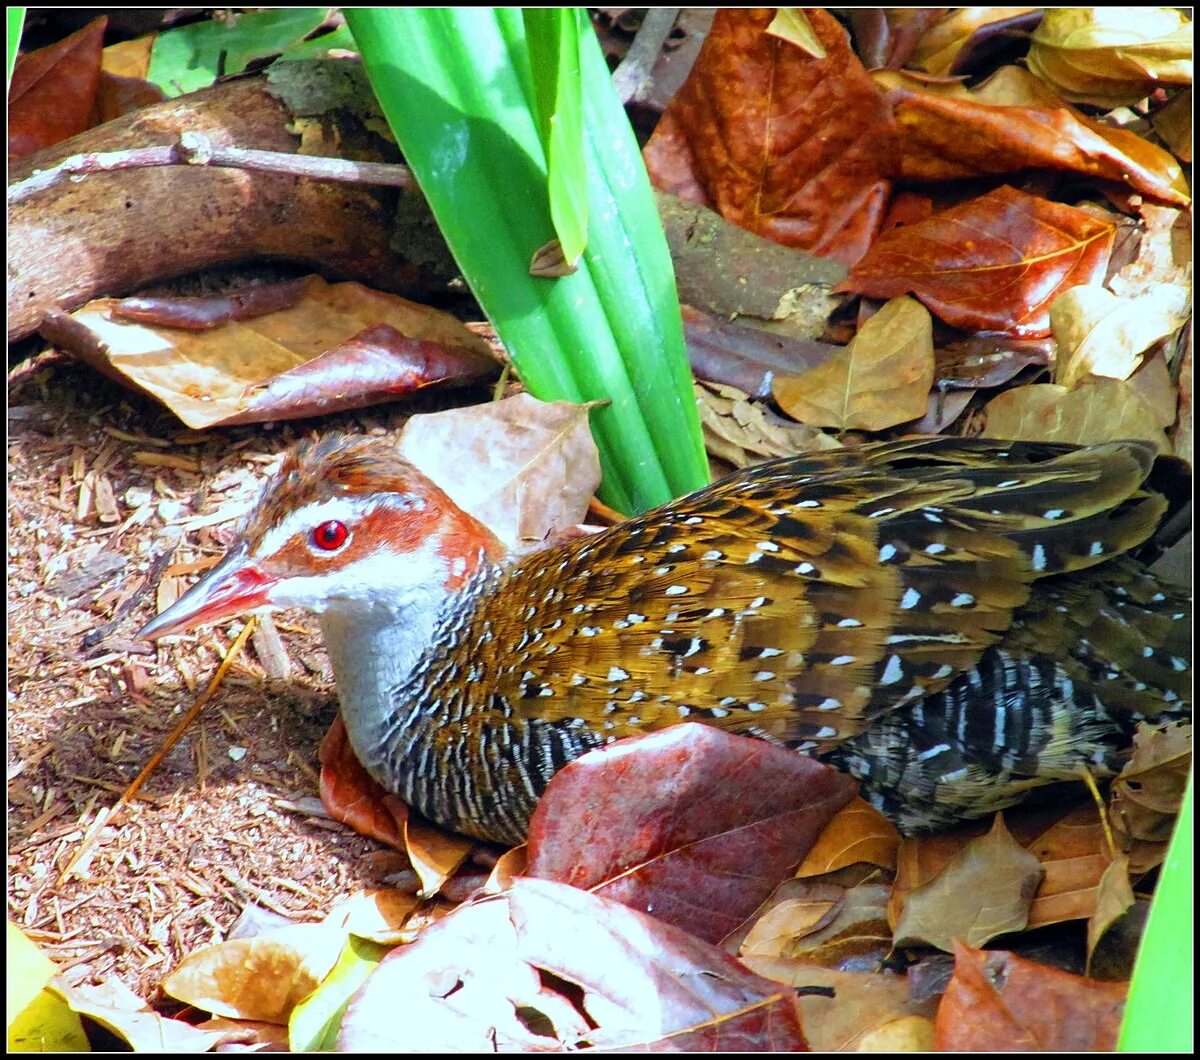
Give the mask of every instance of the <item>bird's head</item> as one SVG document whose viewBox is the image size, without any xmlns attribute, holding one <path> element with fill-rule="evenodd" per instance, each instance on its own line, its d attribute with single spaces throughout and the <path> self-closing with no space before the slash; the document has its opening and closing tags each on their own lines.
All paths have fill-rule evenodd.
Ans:
<svg viewBox="0 0 1200 1060">
<path fill-rule="evenodd" d="M 484 562 L 501 558 L 503 546 L 481 523 L 461 510 L 437 485 L 395 453 L 394 443 L 386 439 L 333 435 L 293 448 L 263 492 L 227 555 L 182 597 L 139 631 L 139 637 L 153 639 L 262 607 L 297 607 L 319 612 L 335 608 L 403 607 L 406 600 L 418 595 L 454 593 Z"/>
</svg>

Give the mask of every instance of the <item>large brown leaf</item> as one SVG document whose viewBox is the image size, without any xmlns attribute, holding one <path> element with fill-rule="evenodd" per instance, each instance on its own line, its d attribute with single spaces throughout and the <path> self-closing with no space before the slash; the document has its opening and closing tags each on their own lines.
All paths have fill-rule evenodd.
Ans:
<svg viewBox="0 0 1200 1060">
<path fill-rule="evenodd" d="M 585 755 L 556 774 L 533 815 L 530 828 L 528 875 L 583 887 L 680 926 L 710 942 L 724 938 L 755 911 L 792 867 L 801 861 L 828 820 L 857 792 L 854 780 L 794 751 L 701 725 L 685 724 L 631 739 Z"/>
<path fill-rule="evenodd" d="M 983 435 L 990 438 L 1036 441 L 1060 441 L 1078 444 L 1091 444 L 1131 438 L 1139 438 L 1154 442 L 1163 453 L 1169 451 L 1159 412 L 1127 381 L 1094 376 L 1071 389 L 1057 384 L 1039 384 L 1017 387 L 1003 393 L 986 406 L 987 422 Z"/>
<path fill-rule="evenodd" d="M 822 363 L 796 376 L 778 375 L 771 386 L 776 399 L 785 412 L 809 426 L 848 429 L 881 430 L 921 416 L 926 410 L 935 368 L 931 318 L 927 309 L 909 297 L 892 298 L 861 327 L 850 344 Z"/>
<path fill-rule="evenodd" d="M 688 80 L 668 107 L 644 152 L 654 185 L 683 198 L 713 206 L 727 220 L 788 246 L 803 248 L 849 265 L 860 257 L 877 232 L 890 195 L 894 158 L 894 131 L 881 94 L 851 50 L 844 29 L 823 9 L 807 9 L 808 21 L 827 54 L 820 59 L 766 31 L 773 18 L 773 9 L 720 10 Z"/>
<path fill-rule="evenodd" d="M 417 941 L 388 955 L 352 1000 L 343 1023 L 338 1048 L 372 1052 L 414 1051 L 423 1052 L 561 1051 L 585 1046 L 663 1051 L 797 1051 L 805 1048 L 794 990 L 751 973 L 728 954 L 676 928 L 596 895 L 545 880 L 517 879 L 508 893 L 460 908 L 427 929 Z"/>
<path fill-rule="evenodd" d="M 984 84 L 971 90 L 958 83 L 922 83 L 910 75 L 892 71 L 877 72 L 876 81 L 889 90 L 888 97 L 900 130 L 900 174 L 904 179 L 937 181 L 990 174 L 1015 173 L 1027 168 L 1051 168 L 1128 184 L 1134 190 L 1162 201 L 1184 205 L 1190 201 L 1182 170 L 1171 154 L 1139 135 L 1087 118 L 1067 105 L 1042 82 L 1018 66 L 1003 67 Z"/>
<path fill-rule="evenodd" d="M 1049 304 L 1069 287 L 1103 280 L 1114 235 L 1113 227 L 1083 211 L 1005 186 L 924 220 L 882 235 L 836 289 L 887 299 L 910 292 L 946 323 L 973 330 L 994 330 L 1024 337 L 1044 337 L 1050 333 Z"/>
<path fill-rule="evenodd" d="M 242 319 L 224 315 L 219 326 L 198 330 L 192 300 L 179 300 L 187 311 L 181 326 L 163 326 L 166 306 L 154 302 L 150 323 L 133 322 L 131 306 L 113 299 L 96 299 L 69 316 L 59 311 L 48 312 L 41 326 L 42 335 L 121 383 L 135 387 L 164 403 L 192 428 L 307 417 L 392 401 L 438 382 L 473 382 L 493 376 L 499 368 L 486 343 L 447 313 L 354 283 L 327 284 L 315 275 L 302 281 L 299 298 L 285 308 Z"/>
<path fill-rule="evenodd" d="M 8 154 L 10 158 L 31 154 L 90 128 L 100 79 L 103 39 L 108 19 L 102 15 L 66 38 L 46 47 L 19 56 L 13 70 L 9 92 Z"/>
<path fill-rule="evenodd" d="M 986 952 L 955 944 L 955 971 L 937 1013 L 937 1051 L 1109 1051 L 1114 1050 L 1128 984 L 1096 982 L 1000 951 Z"/>
<path fill-rule="evenodd" d="M 1030 907 L 1043 873 L 1037 858 L 1019 845 L 1004 826 L 1002 817 L 997 815 L 994 826 L 987 834 L 972 841 L 957 854 L 939 875 L 910 894 L 895 929 L 896 945 L 924 942 L 949 951 L 953 939 L 960 938 L 973 945 L 981 945 L 1000 934 L 1024 929 L 1028 921 Z"/>
</svg>

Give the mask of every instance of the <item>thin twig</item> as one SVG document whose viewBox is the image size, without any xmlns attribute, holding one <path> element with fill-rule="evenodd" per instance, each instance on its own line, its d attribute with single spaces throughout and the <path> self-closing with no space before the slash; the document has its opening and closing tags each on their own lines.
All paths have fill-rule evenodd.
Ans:
<svg viewBox="0 0 1200 1060">
<path fill-rule="evenodd" d="M 106 152 L 93 152 L 71 155 L 56 165 L 15 183 L 8 188 L 7 203 L 12 206 L 65 181 L 78 181 L 91 174 L 164 166 L 195 165 L 243 169 L 320 180 L 408 188 L 416 186 L 411 170 L 400 164 L 358 161 L 248 149 L 215 144 L 203 134 L 187 132 L 174 144 Z"/>
<path fill-rule="evenodd" d="M 222 683 L 225 675 L 239 654 L 255 628 L 256 619 L 251 616 L 226 653 L 209 684 L 152 756 L 146 765 L 112 807 L 99 813 L 85 835 L 76 854 L 60 875 L 57 882 L 59 886 L 66 882 L 77 865 L 85 858 L 103 827 L 113 821 L 120 810 L 134 798 L 151 774 L 184 734 Z"/>
<path fill-rule="evenodd" d="M 640 94 L 649 80 L 652 70 L 681 10 L 672 8 L 649 8 L 624 58 L 612 75 L 612 84 L 622 104 L 641 99 Z"/>
</svg>

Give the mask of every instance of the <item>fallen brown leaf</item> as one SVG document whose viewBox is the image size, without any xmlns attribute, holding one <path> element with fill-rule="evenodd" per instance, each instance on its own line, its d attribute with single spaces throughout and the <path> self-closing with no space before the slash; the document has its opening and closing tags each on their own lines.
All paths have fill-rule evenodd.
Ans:
<svg viewBox="0 0 1200 1060">
<path fill-rule="evenodd" d="M 665 111 L 644 152 L 651 179 L 658 188 L 714 208 L 729 221 L 788 246 L 803 248 L 846 264 L 858 260 L 878 230 L 891 190 L 894 132 L 881 95 L 850 48 L 845 30 L 823 9 L 808 9 L 807 18 L 826 55 L 819 59 L 766 31 L 774 16 L 772 9 L 720 9 L 689 77 Z"/>
<path fill-rule="evenodd" d="M 438 1052 L 628 1047 L 654 1051 L 703 1050 L 793 1050 L 805 1048 L 794 991 L 752 973 L 727 954 L 680 929 L 593 894 L 550 881 L 519 878 L 507 893 L 460 908 L 426 930 L 415 944 L 391 952 L 353 998 L 342 1024 L 338 1048 L 372 1052 L 395 1049 L 397 1027 L 402 1027 L 405 1049 Z"/>
<path fill-rule="evenodd" d="M 399 453 L 439 484 L 458 506 L 482 521 L 511 548 L 539 547 L 555 534 L 585 522 L 588 503 L 601 479 L 598 452 L 589 427 L 589 406 L 560 401 L 545 403 L 523 393 L 503 400 L 409 418 L 397 444 Z M 472 468 L 469 475 L 462 474 L 464 466 Z"/>
<path fill-rule="evenodd" d="M 976 946 L 1007 932 L 1022 930 L 1028 923 L 1030 907 L 1043 871 L 1037 859 L 1014 841 L 999 814 L 990 832 L 966 845 L 935 878 L 910 893 L 895 928 L 896 945 L 924 942 L 949 952 L 955 938 Z"/>
<path fill-rule="evenodd" d="M 982 951 L 955 943 L 955 972 L 937 1012 L 935 1049 L 939 1051 L 1112 1051 L 1115 1047 L 1127 989 L 1126 984 L 1104 983 L 1069 974 L 1002 951 Z"/>
<path fill-rule="evenodd" d="M 924 415 L 934 374 L 932 321 L 928 311 L 911 297 L 894 297 L 861 327 L 850 344 L 823 363 L 797 376 L 777 376 L 771 389 L 779 405 L 790 415 L 809 426 L 848 429 L 881 430 Z"/>
<path fill-rule="evenodd" d="M 1093 377 L 1072 388 L 1051 384 L 1039 384 L 1013 388 L 993 399 L 985 408 L 987 419 L 983 437 L 1011 440 L 1056 441 L 1089 444 L 1133 438 L 1155 442 L 1161 452 L 1170 451 L 1157 412 L 1127 381 Z"/>
<path fill-rule="evenodd" d="M 824 874 L 854 864 L 864 862 L 895 871 L 900 836 L 895 827 L 876 809 L 859 797 L 841 809 L 821 833 L 796 873 L 797 878 Z"/>
</svg>

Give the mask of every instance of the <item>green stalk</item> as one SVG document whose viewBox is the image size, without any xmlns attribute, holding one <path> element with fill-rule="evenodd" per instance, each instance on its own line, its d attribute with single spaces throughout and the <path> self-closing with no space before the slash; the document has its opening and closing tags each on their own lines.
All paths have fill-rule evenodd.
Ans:
<svg viewBox="0 0 1200 1060">
<path fill-rule="evenodd" d="M 640 155 L 593 33 L 585 23 L 578 35 L 586 186 L 568 189 L 586 196 L 587 243 L 574 274 L 556 278 L 534 277 L 528 272 L 534 252 L 557 237 L 548 191 L 549 163 L 539 124 L 535 79 L 555 59 L 531 54 L 522 12 L 517 9 L 403 9 L 348 9 L 346 17 L 386 116 L 468 283 L 508 349 L 527 388 L 539 398 L 611 402 L 592 415 L 605 478 L 600 493 L 610 505 L 628 513 L 644 510 L 705 484 L 709 474 L 693 396 L 670 257 Z M 539 31 L 537 37 L 569 42 L 570 36 Z M 559 18 L 581 19 L 577 10 L 557 11 Z"/>
<path fill-rule="evenodd" d="M 22 7 L 8 7 L 7 12 L 7 79 L 6 84 L 10 86 L 21 37 L 26 9 Z"/>
<path fill-rule="evenodd" d="M 1127 1052 L 1193 1051 L 1194 919 L 1194 893 L 1192 885 L 1193 843 L 1193 775 L 1189 773 L 1182 806 L 1161 872 L 1134 969 L 1117 1048 Z"/>
</svg>

